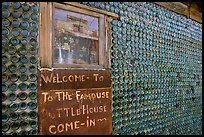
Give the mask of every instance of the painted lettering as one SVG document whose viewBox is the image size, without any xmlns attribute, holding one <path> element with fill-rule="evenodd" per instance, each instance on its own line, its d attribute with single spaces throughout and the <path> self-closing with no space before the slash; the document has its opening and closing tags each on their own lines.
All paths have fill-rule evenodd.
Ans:
<svg viewBox="0 0 204 137">
<path fill-rule="evenodd" d="M 97 113 L 98 111 L 98 107 L 94 107 L 93 110 L 94 108 L 94 113 Z"/>
<path fill-rule="evenodd" d="M 60 108 L 56 109 L 57 113 L 57 115 L 59 118 L 64 116 L 69 117 L 73 117 L 81 115 L 96 113 L 108 112 L 107 111 L 107 107 L 103 105 L 99 106 L 90 107 L 89 105 L 82 105 L 82 107 L 78 108 L 71 107 L 69 108 Z"/>
<path fill-rule="evenodd" d="M 53 76 L 53 83 L 56 83 L 57 81 L 57 77 L 55 76 Z"/>
<path fill-rule="evenodd" d="M 60 133 L 64 132 L 68 132 L 70 130 L 79 129 L 80 128 L 79 124 L 80 126 L 80 121 L 76 121 L 72 122 L 63 124 L 61 123 L 57 125 L 50 125 L 49 128 L 49 132 L 52 134 Z M 90 122 L 89 126 L 95 126 L 95 118 L 94 120 L 90 120 L 90 121 L 89 124 Z"/>
<path fill-rule="evenodd" d="M 61 97 L 60 94 L 64 92 L 56 92 L 54 93 L 58 95 L 58 101 L 61 101 Z"/>
<path fill-rule="evenodd" d="M 62 76 L 61 78 L 63 79 L 60 79 L 60 78 L 59 74 L 57 73 L 54 77 L 52 73 L 51 72 L 50 76 L 46 76 L 46 77 L 42 74 L 41 73 L 41 78 L 46 82 L 44 83 L 49 83 L 47 82 L 52 83 L 50 82 L 55 83 L 71 82 L 85 82 L 86 78 L 86 76 L 84 75 L 76 75 Z"/>
<path fill-rule="evenodd" d="M 98 75 L 100 74 L 93 74 L 93 75 L 95 79 L 96 82 L 98 79 Z"/>
<path fill-rule="evenodd" d="M 68 117 L 69 115 L 69 111 L 67 111 L 71 108 L 64 108 L 66 116 Z"/>
<path fill-rule="evenodd" d="M 75 75 L 75 82 L 81 81 L 81 76 L 79 75 L 80 76 Z"/>
<path fill-rule="evenodd" d="M 74 76 L 72 75 L 71 74 L 68 78 L 70 82 L 73 82 L 74 80 Z"/>
<path fill-rule="evenodd" d="M 42 92 L 44 104 L 45 103 L 48 101 L 53 101 L 53 97 L 47 94 L 50 94 L 47 92 Z"/>
<path fill-rule="evenodd" d="M 60 109 L 56 109 L 58 113 L 58 117 L 60 118 L 61 116 L 61 112 L 59 111 L 62 111 L 62 108 L 58 108 Z"/>
<path fill-rule="evenodd" d="M 93 113 L 93 108 L 89 108 L 89 112 L 92 113 Z"/>
<path fill-rule="evenodd" d="M 57 72 L 56 76 L 57 74 L 57 83 L 62 83 L 64 81 L 60 81 L 58 74 Z"/>
<path fill-rule="evenodd" d="M 46 76 L 46 79 L 43 74 L 41 74 L 41 78 L 45 81 L 45 83 L 51 82 L 53 76 L 51 72 L 50 78 L 49 76 Z"/>
<path fill-rule="evenodd" d="M 69 123 L 65 123 L 65 130 L 68 131 L 69 129 L 73 130 L 73 124 L 72 121 L 69 125 Z"/>
<path fill-rule="evenodd" d="M 55 94 L 57 94 L 58 101 L 59 101 L 63 100 L 61 101 L 68 100 L 72 100 L 72 96 L 71 98 L 72 95 L 68 93 L 70 92 L 55 92 Z M 61 96 L 62 94 L 62 98 L 61 100 Z"/>
<path fill-rule="evenodd" d="M 52 75 L 54 74 L 52 73 L 49 75 L 45 76 L 42 74 L 41 73 L 41 77 L 45 83 L 56 83 L 71 82 L 84 82 L 90 78 L 85 75 L 71 75 L 65 76 L 67 75 L 60 76 L 57 72 L 56 75 Z M 104 80 L 104 76 L 100 76 L 99 74 L 93 74 L 94 80 L 96 82 L 100 82 Z"/>
<path fill-rule="evenodd" d="M 103 106 L 99 106 L 99 112 L 103 112 Z"/>
<path fill-rule="evenodd" d="M 96 96 L 99 100 L 101 98 L 101 94 L 97 93 L 96 92 Z"/>
<path fill-rule="evenodd" d="M 102 92 L 102 98 L 105 98 L 106 96 L 105 92 Z"/>
<path fill-rule="evenodd" d="M 81 110 L 79 108 L 75 111 L 77 111 L 76 114 L 79 115 L 81 114 Z"/>
<path fill-rule="evenodd" d="M 57 127 L 58 132 L 60 133 L 64 131 L 64 125 L 63 124 L 59 124 Z"/>
<path fill-rule="evenodd" d="M 103 81 L 104 77 L 102 76 L 100 76 L 99 79 L 99 81 Z"/>
<path fill-rule="evenodd" d="M 79 121 L 75 121 L 74 124 L 75 129 L 79 129 Z"/>
<path fill-rule="evenodd" d="M 95 93 L 81 93 L 81 91 L 76 91 L 76 98 L 79 102 L 79 100 L 84 100 L 89 99 L 90 101 L 94 101 L 96 99 L 105 98 L 109 98 L 109 92 L 104 92 L 106 91 L 102 92 L 97 93 L 99 92 Z"/>
<path fill-rule="evenodd" d="M 49 95 L 47 98 L 48 101 L 53 101 L 53 97 Z"/>
<path fill-rule="evenodd" d="M 56 130 L 54 131 L 52 131 L 53 128 L 57 128 L 56 127 L 55 125 L 50 125 L 49 128 L 49 132 L 52 134 L 56 134 Z"/>
<path fill-rule="evenodd" d="M 93 75 L 95 79 L 95 81 L 103 81 L 104 79 L 104 77 L 103 76 L 99 76 L 99 74 L 93 74 Z"/>
<path fill-rule="evenodd" d="M 106 106 L 104 106 L 103 111 L 106 112 L 107 111 Z"/>
<path fill-rule="evenodd" d="M 62 78 L 63 82 L 67 82 L 67 80 L 65 80 L 66 76 L 63 76 Z"/>
<path fill-rule="evenodd" d="M 86 125 L 88 127 L 95 126 L 95 122 L 96 124 L 95 119 L 89 119 L 89 116 L 87 116 L 87 120 Z"/>
<path fill-rule="evenodd" d="M 63 96 L 63 100 L 72 100 L 71 95 L 70 96 L 69 92 L 62 92 L 64 93 Z"/>
<path fill-rule="evenodd" d="M 92 94 L 91 95 L 93 101 L 96 97 L 96 96 L 94 93 Z"/>
<path fill-rule="evenodd" d="M 91 95 L 90 94 L 86 94 L 85 93 L 84 98 L 83 97 L 82 95 L 81 99 L 88 99 L 92 98 L 91 97 Z"/>
<path fill-rule="evenodd" d="M 48 92 L 42 92 L 44 104 L 47 100 L 47 96 Z"/>
<path fill-rule="evenodd" d="M 81 81 L 84 82 L 85 80 L 85 75 L 82 75 Z"/>
<path fill-rule="evenodd" d="M 83 112 L 82 110 L 83 114 L 84 114 L 89 114 L 88 107 L 88 106 L 87 104 L 85 109 L 85 105 L 83 105 L 82 108 Z M 86 110 L 86 113 L 85 112 Z"/>
<path fill-rule="evenodd" d="M 71 111 L 71 116 L 76 116 L 76 114 L 74 114 L 74 108 L 72 106 Z"/>
<path fill-rule="evenodd" d="M 82 91 L 76 91 L 76 99 L 79 100 L 80 95 L 78 94 Z"/>
<path fill-rule="evenodd" d="M 109 98 L 109 92 L 106 92 L 106 98 Z"/>
</svg>

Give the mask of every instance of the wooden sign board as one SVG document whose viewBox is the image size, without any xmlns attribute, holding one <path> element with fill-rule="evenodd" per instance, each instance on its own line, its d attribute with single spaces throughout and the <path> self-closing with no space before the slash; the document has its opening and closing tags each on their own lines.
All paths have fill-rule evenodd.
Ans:
<svg viewBox="0 0 204 137">
<path fill-rule="evenodd" d="M 49 71 L 39 72 L 41 77 L 39 81 L 40 85 L 38 93 L 39 102 L 39 130 L 41 135 L 88 135 L 111 134 L 112 130 L 112 104 L 111 81 L 111 73 L 106 70 L 97 71 L 83 70 L 55 70 L 53 71 Z"/>
<path fill-rule="evenodd" d="M 40 90 L 57 90 L 72 89 L 91 88 L 100 88 L 111 87 L 111 72 L 107 70 L 72 70 L 56 69 L 58 70 L 48 71 L 43 71 L 39 72 L 40 77 L 42 77 L 39 80 L 40 86 Z"/>
</svg>

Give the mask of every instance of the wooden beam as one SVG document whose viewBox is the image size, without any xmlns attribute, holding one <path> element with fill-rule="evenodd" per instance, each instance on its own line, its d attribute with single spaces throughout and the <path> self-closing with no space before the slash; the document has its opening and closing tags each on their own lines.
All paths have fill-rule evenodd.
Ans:
<svg viewBox="0 0 204 137">
<path fill-rule="evenodd" d="M 100 14 L 104 14 L 108 16 L 110 16 L 115 19 L 119 18 L 118 17 L 118 14 L 117 14 L 103 10 L 96 8 L 84 5 L 81 4 L 77 2 L 60 2 L 63 3 L 73 6 L 85 9 L 100 13 Z"/>
<path fill-rule="evenodd" d="M 52 46 L 51 39 L 52 41 L 50 33 L 52 29 L 52 20 L 51 22 L 52 14 L 52 7 L 51 3 L 45 2 L 41 2 L 40 5 L 40 26 L 39 30 L 40 30 L 39 40 L 40 44 L 39 48 L 40 58 L 40 63 L 38 67 L 41 68 L 39 67 L 47 68 L 51 68 L 52 66 L 52 52 L 51 48 Z"/>
<path fill-rule="evenodd" d="M 202 23 L 202 12 L 199 11 L 198 9 L 199 9 L 198 5 L 194 4 L 189 7 L 190 9 L 190 18 L 200 23 Z"/>
<path fill-rule="evenodd" d="M 188 10 L 188 6 L 185 6 L 187 5 L 180 3 L 182 2 L 155 2 L 155 4 L 159 5 L 168 9 L 175 12 L 185 16 L 188 16 L 189 11 Z"/>
<path fill-rule="evenodd" d="M 194 20 L 200 23 L 202 23 L 202 12 L 200 12 L 200 10 L 198 9 L 200 9 L 197 4 L 193 4 L 189 2 L 182 2 L 184 3 L 178 2 L 154 2 L 154 3 L 170 10 L 182 15 L 186 16 L 186 17 Z"/>
<path fill-rule="evenodd" d="M 188 6 L 189 7 L 190 6 L 190 2 L 181 2 L 184 4 Z"/>
</svg>

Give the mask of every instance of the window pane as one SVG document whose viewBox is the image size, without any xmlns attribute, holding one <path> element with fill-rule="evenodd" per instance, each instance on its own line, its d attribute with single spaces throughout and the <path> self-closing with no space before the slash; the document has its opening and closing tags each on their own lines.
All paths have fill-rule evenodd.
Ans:
<svg viewBox="0 0 204 137">
<path fill-rule="evenodd" d="M 87 64 L 98 65 L 99 63 L 99 31 L 98 24 L 99 20 L 98 18 L 82 14 L 72 12 L 59 9 L 55 9 L 54 16 L 54 33 L 53 54 L 53 63 L 56 64 Z"/>
</svg>

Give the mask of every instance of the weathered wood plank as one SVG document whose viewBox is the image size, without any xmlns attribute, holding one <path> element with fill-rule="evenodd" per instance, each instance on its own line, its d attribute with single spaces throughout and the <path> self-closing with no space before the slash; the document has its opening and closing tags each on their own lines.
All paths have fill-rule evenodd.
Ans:
<svg viewBox="0 0 204 137">
<path fill-rule="evenodd" d="M 81 4 L 77 2 L 61 2 L 72 6 L 78 7 L 89 10 L 103 14 L 110 16 L 115 19 L 116 18 L 118 18 L 118 15 L 114 13 L 99 9 L 84 5 Z"/>
<path fill-rule="evenodd" d="M 110 135 L 112 132 L 112 106 L 111 71 L 109 70 L 63 70 L 57 69 L 59 70 L 47 71 L 37 71 L 40 77 L 38 80 L 39 84 L 38 93 L 39 100 L 38 98 L 39 130 L 39 135 L 71 135 L 75 134 L 80 135 L 94 135 L 101 134 Z"/>
<path fill-rule="evenodd" d="M 201 13 L 198 9 L 200 8 L 195 4 L 194 4 L 189 7 L 190 9 L 190 18 L 200 23 L 202 23 L 202 11 Z"/>
<path fill-rule="evenodd" d="M 48 10 L 47 6 L 49 5 L 52 6 L 49 3 L 45 2 L 41 2 L 40 5 L 40 40 L 39 38 L 40 42 L 40 46 L 41 44 L 40 48 L 39 53 L 40 51 L 40 66 L 46 68 L 50 68 L 51 66 L 51 56 L 48 54 L 51 54 L 51 47 L 46 45 L 51 45 L 51 41 L 49 33 L 51 28 L 50 26 L 52 25 L 50 21 L 50 16 L 52 15 L 50 15 L 52 11 Z"/>
<path fill-rule="evenodd" d="M 200 23 L 202 23 L 202 13 L 203 12 L 199 11 L 199 9 L 198 5 L 194 4 L 191 4 L 187 2 L 182 2 L 184 3 L 178 2 L 154 2 L 154 3 L 170 10 L 185 16 L 196 21 Z"/>
<path fill-rule="evenodd" d="M 175 12 L 185 16 L 188 16 L 189 12 L 188 10 L 188 6 L 186 6 L 186 5 L 179 2 L 155 2 L 155 4 L 159 5 L 168 9 Z"/>
</svg>

